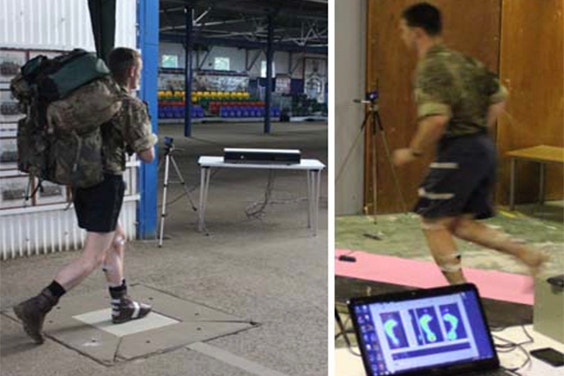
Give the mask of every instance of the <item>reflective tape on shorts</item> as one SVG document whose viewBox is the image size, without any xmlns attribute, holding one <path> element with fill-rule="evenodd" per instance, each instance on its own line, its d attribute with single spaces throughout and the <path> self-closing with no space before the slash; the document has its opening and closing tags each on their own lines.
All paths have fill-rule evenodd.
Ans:
<svg viewBox="0 0 564 376">
<path fill-rule="evenodd" d="M 453 193 L 434 193 L 425 191 L 425 189 L 421 188 L 418 191 L 419 198 L 420 197 L 427 198 L 431 200 L 447 200 L 451 199 L 456 195 Z"/>
</svg>

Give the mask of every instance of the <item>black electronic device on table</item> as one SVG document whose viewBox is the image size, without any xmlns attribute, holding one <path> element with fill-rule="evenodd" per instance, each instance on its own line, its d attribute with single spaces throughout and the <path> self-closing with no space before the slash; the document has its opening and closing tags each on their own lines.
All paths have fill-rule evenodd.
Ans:
<svg viewBox="0 0 564 376">
<path fill-rule="evenodd" d="M 228 163 L 271 164 L 301 164 L 301 151 L 294 149 L 267 149 L 245 148 L 224 148 L 224 162 Z"/>
<path fill-rule="evenodd" d="M 564 354 L 552 348 L 543 348 L 530 351 L 530 355 L 536 358 L 549 364 L 554 367 L 560 367 L 564 366 Z"/>
</svg>

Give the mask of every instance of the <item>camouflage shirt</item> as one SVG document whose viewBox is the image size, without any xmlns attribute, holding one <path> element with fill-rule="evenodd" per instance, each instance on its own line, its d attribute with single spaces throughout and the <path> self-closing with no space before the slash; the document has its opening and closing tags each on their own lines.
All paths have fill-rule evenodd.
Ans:
<svg viewBox="0 0 564 376">
<path fill-rule="evenodd" d="M 445 115 L 450 118 L 446 132 L 444 137 L 449 137 L 473 134 L 480 132 L 484 132 L 487 127 L 487 117 L 488 107 L 492 104 L 503 101 L 507 95 L 507 90 L 500 83 L 495 74 L 491 72 L 479 61 L 447 48 L 440 44 L 430 48 L 423 59 L 417 65 L 415 81 L 415 96 L 418 120 L 430 115 Z"/>
<path fill-rule="evenodd" d="M 141 100 L 129 94 L 127 90 L 122 87 L 122 108 L 112 120 L 101 127 L 103 144 L 102 149 L 104 168 L 104 173 L 115 174 L 122 174 L 125 169 L 126 159 L 126 149 L 138 153 L 152 147 L 157 141 L 157 137 L 152 133 L 150 120 L 146 106 Z"/>
</svg>

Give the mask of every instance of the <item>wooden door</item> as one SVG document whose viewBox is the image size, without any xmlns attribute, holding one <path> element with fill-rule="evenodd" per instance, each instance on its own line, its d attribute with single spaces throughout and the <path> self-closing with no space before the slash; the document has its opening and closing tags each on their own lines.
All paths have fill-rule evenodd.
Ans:
<svg viewBox="0 0 564 376">
<path fill-rule="evenodd" d="M 385 134 L 390 150 L 407 146 L 416 129 L 415 109 L 412 97 L 412 78 L 416 63 L 416 57 L 413 51 L 408 51 L 400 38 L 399 25 L 402 9 L 417 2 L 416 0 L 367 0 L 367 92 L 378 89 L 379 93 L 379 112 L 385 133 L 377 133 L 375 138 L 367 127 L 365 133 L 364 196 L 365 214 L 402 212 L 400 195 L 394 183 L 392 172 L 381 136 Z M 442 12 L 444 41 L 450 47 L 477 58 L 486 64 L 493 72 L 498 72 L 499 56 L 500 28 L 501 0 L 474 0 L 470 1 L 450 0 L 431 0 Z M 406 199 L 408 211 L 411 209 L 417 197 L 417 187 L 425 173 L 432 156 L 428 155 L 414 163 L 397 170 L 400 189 Z M 373 147 L 376 151 L 376 163 L 372 163 Z M 376 188 L 372 182 L 374 172 L 376 176 Z M 373 202 L 377 201 L 377 209 Z"/>
</svg>

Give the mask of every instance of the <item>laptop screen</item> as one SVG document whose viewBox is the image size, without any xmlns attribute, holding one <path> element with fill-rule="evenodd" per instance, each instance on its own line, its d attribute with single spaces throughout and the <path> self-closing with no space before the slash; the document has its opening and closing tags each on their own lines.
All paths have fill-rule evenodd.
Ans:
<svg viewBox="0 0 564 376">
<path fill-rule="evenodd" d="M 485 319 L 477 291 L 474 285 L 467 284 L 423 290 L 418 290 L 372 297 L 353 299 L 349 302 L 349 308 L 366 369 L 369 376 L 414 374 L 423 375 L 428 371 L 433 374 L 451 374 L 455 370 L 480 370 L 498 367 L 499 363 Z"/>
</svg>

